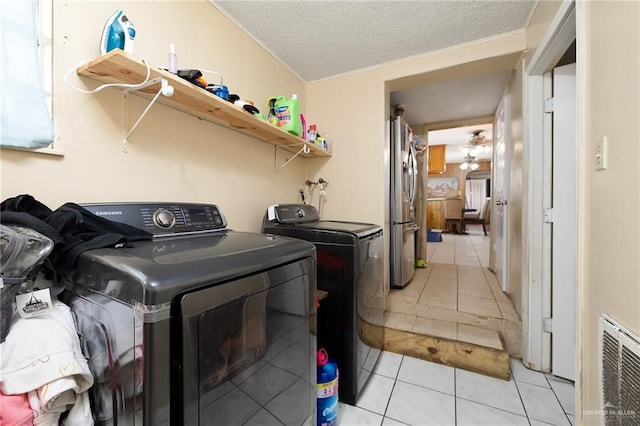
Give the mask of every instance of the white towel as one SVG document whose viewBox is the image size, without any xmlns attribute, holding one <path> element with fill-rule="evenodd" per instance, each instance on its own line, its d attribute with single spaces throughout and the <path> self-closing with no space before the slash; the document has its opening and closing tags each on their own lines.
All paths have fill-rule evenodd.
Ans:
<svg viewBox="0 0 640 426">
<path fill-rule="evenodd" d="M 14 394 L 27 393 L 34 412 L 34 425 L 57 424 L 61 414 L 69 410 L 68 418 L 73 413 L 76 417 L 65 423 L 76 425 L 92 425 L 93 422 L 86 392 L 93 385 L 93 378 L 81 350 L 78 338 L 69 307 L 52 297 L 55 309 L 36 317 L 26 319 L 16 318 L 4 343 L 0 344 L 0 386 L 5 394 Z"/>
<path fill-rule="evenodd" d="M 56 425 L 73 426 L 82 426 L 93 425 L 92 415 L 87 391 L 77 394 L 71 390 L 67 390 L 58 395 L 55 399 L 57 406 L 51 407 L 51 410 L 42 405 L 37 391 L 32 391 L 28 393 L 28 398 L 33 414 L 33 426 L 52 426 Z M 61 419 L 61 415 L 67 410 L 69 411 L 65 417 Z"/>
</svg>

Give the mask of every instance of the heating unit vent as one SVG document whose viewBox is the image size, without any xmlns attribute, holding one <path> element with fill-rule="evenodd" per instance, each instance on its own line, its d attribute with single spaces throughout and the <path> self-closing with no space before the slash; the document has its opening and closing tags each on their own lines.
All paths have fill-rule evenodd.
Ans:
<svg viewBox="0 0 640 426">
<path fill-rule="evenodd" d="M 602 424 L 615 426 L 640 425 L 640 338 L 621 325 L 610 316 L 603 314 L 599 320 L 599 335 L 601 351 L 600 355 L 600 372 Z"/>
</svg>

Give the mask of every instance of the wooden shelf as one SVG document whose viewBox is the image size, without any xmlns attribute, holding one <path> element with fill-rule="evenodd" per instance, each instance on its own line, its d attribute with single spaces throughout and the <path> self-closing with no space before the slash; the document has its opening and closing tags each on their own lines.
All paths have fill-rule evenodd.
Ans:
<svg viewBox="0 0 640 426">
<path fill-rule="evenodd" d="M 149 80 L 160 77 L 167 80 L 174 89 L 173 97 L 160 96 L 157 102 L 186 113 L 231 129 L 235 130 L 259 140 L 281 148 L 304 157 L 331 157 L 331 153 L 315 145 L 272 125 L 265 121 L 248 113 L 243 109 L 226 101 L 203 89 L 169 72 L 149 64 L 150 73 Z M 77 74 L 88 77 L 104 83 L 117 83 L 134 84 L 143 82 L 147 73 L 147 67 L 144 61 L 130 55 L 119 49 L 115 49 L 76 69 Z M 134 94 L 150 99 L 160 90 L 160 83 L 137 90 Z M 300 152 L 305 145 L 309 150 Z"/>
</svg>

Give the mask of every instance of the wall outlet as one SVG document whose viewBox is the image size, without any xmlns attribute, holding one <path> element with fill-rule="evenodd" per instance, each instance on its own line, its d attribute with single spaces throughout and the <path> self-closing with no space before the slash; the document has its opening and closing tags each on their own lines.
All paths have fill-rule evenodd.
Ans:
<svg viewBox="0 0 640 426">
<path fill-rule="evenodd" d="M 606 136 L 601 138 L 596 141 L 594 149 L 595 165 L 595 171 L 607 169 L 608 165 L 608 139 Z"/>
</svg>

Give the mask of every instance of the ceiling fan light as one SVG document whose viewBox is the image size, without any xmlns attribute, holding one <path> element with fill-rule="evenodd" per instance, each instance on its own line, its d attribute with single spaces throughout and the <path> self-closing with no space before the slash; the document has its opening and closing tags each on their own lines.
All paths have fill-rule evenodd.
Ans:
<svg viewBox="0 0 640 426">
<path fill-rule="evenodd" d="M 471 170 L 476 170 L 479 166 L 479 164 L 474 162 L 472 163 L 471 163 L 469 167 L 470 167 Z"/>
<path fill-rule="evenodd" d="M 466 163 L 461 163 L 459 167 L 460 167 L 461 170 L 465 170 L 469 167 L 469 163 L 465 162 Z"/>
</svg>

